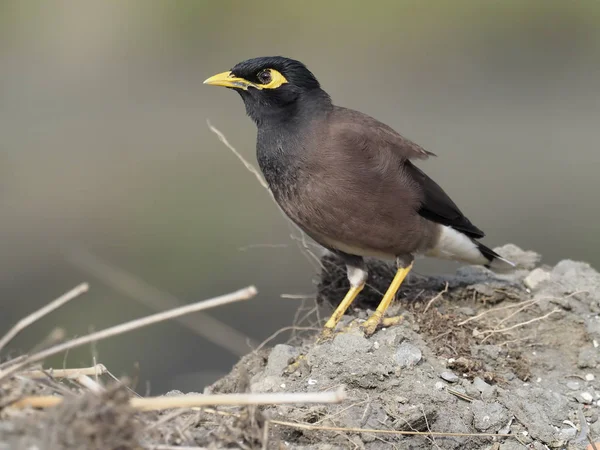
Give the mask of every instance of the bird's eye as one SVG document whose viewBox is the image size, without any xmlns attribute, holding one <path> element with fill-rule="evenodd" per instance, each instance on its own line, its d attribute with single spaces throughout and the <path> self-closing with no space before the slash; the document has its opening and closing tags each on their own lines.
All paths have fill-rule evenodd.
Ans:
<svg viewBox="0 0 600 450">
<path fill-rule="evenodd" d="M 265 70 L 264 70 L 258 73 L 258 77 L 259 81 L 263 84 L 267 84 L 271 82 L 272 80 L 272 78 L 271 73 L 269 69 Z"/>
</svg>

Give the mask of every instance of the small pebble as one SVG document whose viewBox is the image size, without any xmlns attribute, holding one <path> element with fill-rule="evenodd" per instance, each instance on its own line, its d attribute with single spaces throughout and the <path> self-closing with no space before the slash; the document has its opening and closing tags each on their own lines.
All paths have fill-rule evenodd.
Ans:
<svg viewBox="0 0 600 450">
<path fill-rule="evenodd" d="M 592 381 L 596 378 L 595 377 L 592 373 L 589 373 L 585 375 L 586 382 L 587 381 Z"/>
<path fill-rule="evenodd" d="M 559 431 L 559 433 L 560 439 L 564 440 L 568 440 L 573 439 L 576 435 L 578 430 L 575 428 L 564 428 Z"/>
<path fill-rule="evenodd" d="M 584 404 L 591 404 L 593 401 L 593 395 L 588 392 L 581 392 L 580 394 L 580 398 Z"/>
<path fill-rule="evenodd" d="M 379 342 L 375 341 L 373 345 L 374 349 L 376 349 L 376 350 L 380 348 L 380 346 Z"/>
<path fill-rule="evenodd" d="M 435 389 L 440 391 L 445 389 L 445 384 L 443 382 L 439 381 L 435 383 Z"/>
<path fill-rule="evenodd" d="M 600 345 L 598 341 L 597 340 L 593 340 L 593 344 L 594 348 L 598 348 Z"/>
<path fill-rule="evenodd" d="M 408 399 L 404 397 L 400 396 L 398 396 L 394 399 L 399 403 L 404 404 L 408 403 Z"/>
<path fill-rule="evenodd" d="M 536 268 L 524 279 L 524 283 L 528 289 L 534 290 L 542 283 L 548 281 L 551 277 L 550 273 L 540 268 Z"/>
<path fill-rule="evenodd" d="M 415 365 L 419 363 L 422 358 L 422 353 L 420 349 L 414 345 L 407 342 L 403 342 L 398 348 L 395 354 L 395 359 L 398 364 L 402 367 L 410 367 Z"/>
<path fill-rule="evenodd" d="M 579 383 L 574 381 L 570 381 L 566 383 L 567 388 L 571 390 L 578 390 L 579 388 Z"/>
<path fill-rule="evenodd" d="M 317 384 L 317 380 L 313 379 L 308 379 L 307 384 L 310 385 L 315 385 Z"/>
<path fill-rule="evenodd" d="M 445 371 L 440 374 L 440 376 L 441 378 L 450 383 L 455 383 L 459 381 L 459 377 L 457 375 L 450 371 Z"/>
<path fill-rule="evenodd" d="M 479 377 L 475 377 L 473 381 L 473 386 L 483 394 L 487 394 L 491 392 L 492 390 L 492 386 Z"/>
<path fill-rule="evenodd" d="M 279 386 L 284 389 L 286 388 L 286 384 L 284 383 L 283 383 Z"/>
<path fill-rule="evenodd" d="M 539 376 L 536 380 L 537 383 L 540 383 L 542 380 Z"/>
<path fill-rule="evenodd" d="M 474 316 L 476 313 L 474 309 L 470 307 L 462 307 L 457 309 L 457 312 L 464 315 L 469 316 Z"/>
</svg>

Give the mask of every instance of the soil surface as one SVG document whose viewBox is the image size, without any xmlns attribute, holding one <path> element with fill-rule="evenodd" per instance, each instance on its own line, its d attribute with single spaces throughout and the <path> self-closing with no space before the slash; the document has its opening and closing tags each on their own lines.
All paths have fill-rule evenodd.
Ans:
<svg viewBox="0 0 600 450">
<path fill-rule="evenodd" d="M 585 449 L 600 436 L 600 274 L 585 263 L 565 260 L 552 267 L 539 265 L 539 255 L 508 245 L 495 250 L 519 264 L 518 270 L 508 274 L 496 274 L 482 267 L 461 267 L 454 275 L 427 277 L 411 273 L 387 316 L 402 316 L 397 324 L 382 328 L 369 338 L 364 337 L 358 325 L 375 308 L 394 273 L 393 267 L 379 262 L 369 262 L 370 276 L 366 288 L 331 340 L 318 343 L 316 331 L 297 333 L 290 343 L 261 349 L 244 357 L 227 376 L 206 389 L 206 393 L 261 392 L 322 392 L 344 386 L 349 397 L 343 403 L 330 405 L 288 405 L 196 411 L 183 410 L 141 414 L 133 411 L 121 400 L 126 391 L 115 387 L 100 401 L 91 392 L 76 396 L 57 409 L 12 413 L 6 407 L 0 414 L 0 448 L 103 448 L 107 449 L 152 448 L 158 445 L 179 445 L 217 448 L 362 449 L 479 449 L 502 450 L 533 449 Z M 324 269 L 318 281 L 318 301 L 332 309 L 348 288 L 344 265 L 329 254 L 322 259 Z M 452 433 L 487 433 L 487 436 L 397 435 L 393 431 Z M 489 436 L 510 433 L 510 437 Z"/>
</svg>

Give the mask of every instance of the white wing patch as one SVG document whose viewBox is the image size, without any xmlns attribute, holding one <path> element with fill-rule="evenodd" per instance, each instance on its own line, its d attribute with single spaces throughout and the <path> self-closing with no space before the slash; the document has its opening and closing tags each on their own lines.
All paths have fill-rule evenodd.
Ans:
<svg viewBox="0 0 600 450">
<path fill-rule="evenodd" d="M 441 230 L 441 235 L 435 247 L 425 253 L 425 255 L 442 259 L 446 259 L 462 261 L 467 263 L 484 265 L 489 263 L 488 259 L 481 253 L 474 242 L 470 238 L 448 226 L 440 226 Z"/>
</svg>

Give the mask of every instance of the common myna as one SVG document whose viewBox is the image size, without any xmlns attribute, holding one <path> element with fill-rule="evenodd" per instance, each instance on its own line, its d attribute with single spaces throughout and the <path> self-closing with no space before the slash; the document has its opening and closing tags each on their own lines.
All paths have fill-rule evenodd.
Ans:
<svg viewBox="0 0 600 450">
<path fill-rule="evenodd" d="M 416 254 L 483 265 L 493 269 L 509 268 L 513 264 L 476 240 L 485 234 L 470 222 L 438 184 L 412 163 L 413 159 L 425 159 L 434 154 L 405 138 L 388 126 L 363 113 L 334 105 L 313 74 L 299 61 L 282 57 L 259 57 L 238 63 L 230 70 L 208 78 L 204 83 L 233 89 L 241 95 L 248 115 L 257 125 L 257 157 L 259 165 L 276 201 L 287 216 L 314 240 L 344 260 L 351 287 L 325 326 L 324 335 L 330 335 L 347 309 L 365 285 L 367 273 L 364 257 L 396 260 L 398 270 L 376 311 L 362 326 L 366 335 L 373 334 L 403 281 L 411 269 Z"/>
</svg>

